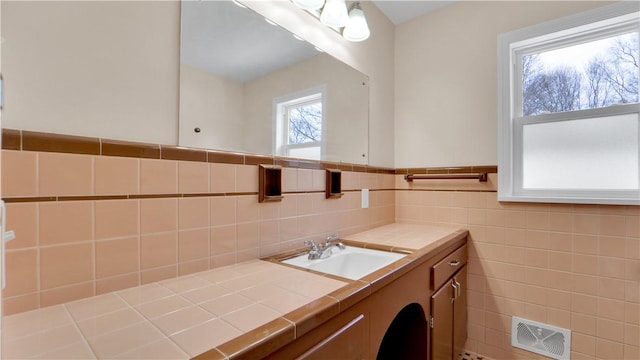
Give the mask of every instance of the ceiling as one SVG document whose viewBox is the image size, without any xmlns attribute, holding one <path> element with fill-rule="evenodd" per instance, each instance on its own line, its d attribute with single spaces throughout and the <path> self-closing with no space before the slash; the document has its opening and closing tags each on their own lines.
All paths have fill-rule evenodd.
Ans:
<svg viewBox="0 0 640 360">
<path fill-rule="evenodd" d="M 457 0 L 443 1 L 419 0 L 372 0 L 373 3 L 388 17 L 390 21 L 396 25 L 403 23 L 417 17 L 452 4 Z"/>
</svg>

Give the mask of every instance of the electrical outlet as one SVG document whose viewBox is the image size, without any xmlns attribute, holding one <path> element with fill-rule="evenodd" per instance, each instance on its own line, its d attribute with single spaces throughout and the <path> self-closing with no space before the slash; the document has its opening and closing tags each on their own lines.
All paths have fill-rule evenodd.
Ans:
<svg viewBox="0 0 640 360">
<path fill-rule="evenodd" d="M 362 189 L 361 192 L 361 208 L 369 208 L 369 189 Z"/>
</svg>

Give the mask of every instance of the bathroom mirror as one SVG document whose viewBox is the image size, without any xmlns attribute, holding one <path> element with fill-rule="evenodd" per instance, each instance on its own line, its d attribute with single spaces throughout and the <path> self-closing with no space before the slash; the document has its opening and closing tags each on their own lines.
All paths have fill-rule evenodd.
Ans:
<svg viewBox="0 0 640 360">
<path fill-rule="evenodd" d="M 182 1 L 181 18 L 180 104 L 179 139 L 180 146 L 347 163 L 368 164 L 368 124 L 369 94 L 368 77 L 274 24 L 252 10 L 229 1 Z"/>
</svg>

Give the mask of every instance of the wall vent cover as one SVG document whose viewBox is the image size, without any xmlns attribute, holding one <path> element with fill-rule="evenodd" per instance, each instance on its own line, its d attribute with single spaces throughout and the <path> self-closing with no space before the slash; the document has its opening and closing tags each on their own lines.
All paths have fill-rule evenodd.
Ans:
<svg viewBox="0 0 640 360">
<path fill-rule="evenodd" d="M 550 325 L 516 317 L 512 317 L 512 334 L 511 345 L 519 348 L 556 359 L 563 360 L 570 360 L 571 330 L 557 327 Z"/>
</svg>

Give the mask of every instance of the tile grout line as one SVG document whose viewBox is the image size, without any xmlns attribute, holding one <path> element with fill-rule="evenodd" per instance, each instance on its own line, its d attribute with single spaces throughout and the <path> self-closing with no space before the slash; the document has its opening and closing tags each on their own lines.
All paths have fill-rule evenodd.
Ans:
<svg viewBox="0 0 640 360">
<path fill-rule="evenodd" d="M 18 340 L 24 339 L 31 336 L 43 333 L 60 328 L 72 325 L 69 323 L 65 323 L 63 324 L 49 327 L 49 328 L 38 330 L 32 333 L 28 333 L 24 335 L 20 336 L 19 336 L 7 341 L 9 342 L 20 341 Z M 57 304 L 59 305 L 54 305 L 51 307 L 59 306 L 63 307 L 65 305 L 63 304 Z M 3 318 L 13 316 L 11 315 L 4 316 L 3 314 Z M 16 315 L 23 314 L 27 312 L 21 312 L 23 313 L 13 314 Z M 38 311 L 41 309 L 34 309 L 36 310 L 31 310 L 34 311 Z M 73 321 L 73 319 L 70 320 Z M 3 326 L 5 326 L 4 323 Z"/>
<path fill-rule="evenodd" d="M 138 286 L 142 286 L 142 235 L 141 212 L 142 207 L 141 200 L 137 199 L 135 200 L 137 212 L 136 213 L 137 237 L 137 249 L 138 253 L 137 260 L 137 271 L 138 275 L 137 278 L 137 282 Z M 141 180 L 139 177 L 138 185 L 139 189 L 141 186 Z M 139 163 L 141 167 L 141 162 L 139 162 Z"/>
<path fill-rule="evenodd" d="M 121 311 L 129 308 L 142 318 L 142 320 L 132 324 L 112 330 L 96 336 L 95 337 L 99 337 L 108 335 L 137 325 L 146 322 L 152 325 L 164 338 L 168 338 L 160 330 L 156 328 L 154 324 L 146 317 L 142 314 L 133 306 L 124 299 L 120 295 L 117 291 L 110 293 L 114 295 L 126 305 L 126 307 L 117 309 L 97 316 L 97 317 L 109 315 L 115 312 Z M 155 342 L 156 341 L 152 341 L 131 349 L 128 349 L 120 353 L 112 354 L 111 359 L 135 349 L 141 348 Z M 96 317 L 85 319 L 86 320 L 90 320 Z M 83 334 L 83 338 L 87 341 L 87 340 Z M 98 359 L 97 355 L 95 359 Z"/>
<path fill-rule="evenodd" d="M 36 259 L 37 263 L 36 268 L 37 273 L 36 274 L 37 302 L 38 308 L 42 308 L 41 297 L 42 290 L 41 261 L 41 240 L 40 231 L 41 227 L 40 204 L 36 204 L 36 224 L 37 228 L 36 235 Z M 4 303 L 4 299 L 2 302 Z"/>
<path fill-rule="evenodd" d="M 91 210 L 92 232 L 93 238 L 91 242 L 92 244 L 92 248 L 93 262 L 92 267 L 93 275 L 92 273 L 93 287 L 93 296 L 97 296 L 97 268 L 98 264 L 97 253 L 96 230 L 96 210 L 95 201 L 91 201 Z M 94 171 L 95 169 L 95 159 L 93 159 Z M 95 186 L 95 178 L 94 180 L 94 188 Z"/>
<path fill-rule="evenodd" d="M 166 336 L 169 340 L 186 354 L 190 356 L 188 351 L 170 337 L 172 337 L 197 327 L 213 321 L 218 320 L 228 325 L 244 334 L 245 332 L 229 323 L 222 318 L 222 316 L 219 316 L 206 309 L 200 305 L 182 296 L 183 291 L 177 292 L 171 289 L 160 283 L 156 283 L 160 286 L 170 291 L 175 295 L 186 301 L 192 305 L 190 307 L 197 307 L 200 309 L 213 316 L 213 318 L 181 330 L 171 335 Z M 209 283 L 207 286 L 213 285 L 222 286 L 217 283 L 212 282 L 206 279 L 190 275 L 186 275 L 192 277 L 201 279 Z M 171 314 L 175 313 L 184 309 L 189 308 L 186 307 L 164 314 L 158 318 Z M 232 292 L 210 300 L 214 300 L 230 294 L 235 294 L 235 292 Z M 142 316 L 154 325 L 152 326 L 158 327 L 154 324 L 152 320 L 148 319 L 143 315 Z M 191 290 L 196 290 L 200 288 L 191 289 Z M 231 290 L 230 289 L 222 287 L 227 290 Z M 215 346 L 213 349 L 218 348 Z"/>
<path fill-rule="evenodd" d="M 94 350 L 90 345 L 88 342 L 88 340 L 84 335 L 80 329 L 76 321 L 71 314 L 66 304 L 62 304 L 68 317 L 69 317 L 72 323 L 72 324 L 76 330 L 80 335 L 82 339 L 81 342 L 90 350 L 96 360 L 98 357 Z"/>
</svg>

